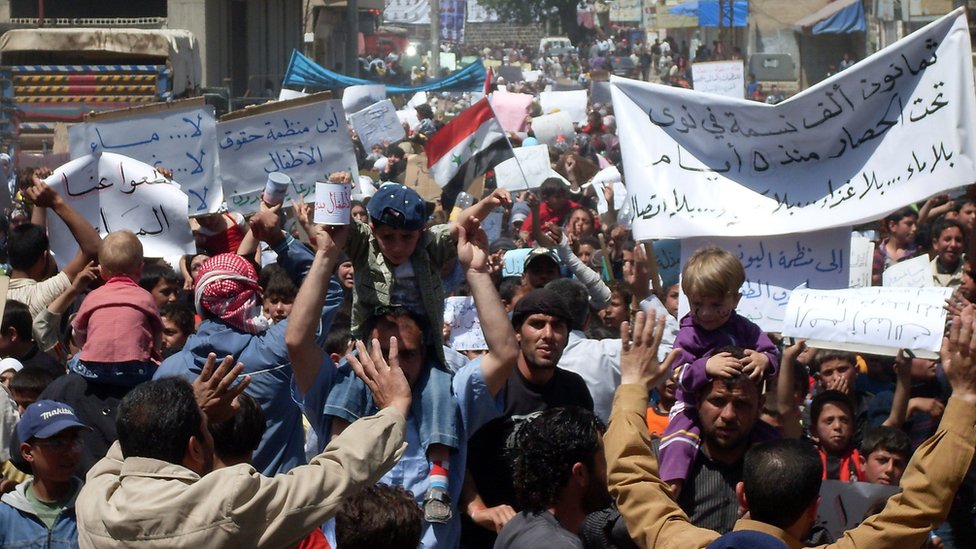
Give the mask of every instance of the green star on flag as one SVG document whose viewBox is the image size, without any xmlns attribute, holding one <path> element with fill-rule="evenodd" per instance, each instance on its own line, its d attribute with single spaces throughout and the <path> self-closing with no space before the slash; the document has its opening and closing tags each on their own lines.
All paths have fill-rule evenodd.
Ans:
<svg viewBox="0 0 976 549">
<path fill-rule="evenodd" d="M 461 156 L 457 154 L 452 154 L 451 162 L 458 166 L 460 166 L 461 162 Z"/>
</svg>

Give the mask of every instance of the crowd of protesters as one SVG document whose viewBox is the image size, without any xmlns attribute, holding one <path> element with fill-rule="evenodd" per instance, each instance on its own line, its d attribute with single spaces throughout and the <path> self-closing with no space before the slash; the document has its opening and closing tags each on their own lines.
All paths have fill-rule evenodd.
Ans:
<svg viewBox="0 0 976 549">
<path fill-rule="evenodd" d="M 492 172 L 468 195 L 455 188 L 427 201 L 407 181 L 407 162 L 462 101 L 422 104 L 405 141 L 358 152 L 362 176 L 334 172 L 329 179 L 354 188 L 350 226 L 315 225 L 309 205 L 267 205 L 248 217 L 225 211 L 194 219 L 197 253 L 177 258 L 148 258 L 135 234 L 123 231 L 102 237 L 43 178 L 50 172 L 25 167 L 11 183 L 18 207 L 1 221 L 3 259 L 10 279 L 0 327 L 0 491 L 0 547 L 181 547 L 185 546 L 354 547 L 784 547 L 837 542 L 837 547 L 971 547 L 976 545 L 976 485 L 971 474 L 976 394 L 972 351 L 976 283 L 967 250 L 976 226 L 976 201 L 971 193 L 938 196 L 900 209 L 860 231 L 875 235 L 874 282 L 893 264 L 927 253 L 934 286 L 953 287 L 951 331 L 939 360 L 880 356 L 814 347 L 766 332 L 736 312 L 746 271 L 735 256 L 714 246 L 692 251 L 678 278 L 658 275 L 646 244 L 633 241 L 628 210 L 615 211 L 612 185 L 599 190 L 590 182 L 603 166 L 622 166 L 612 105 L 591 105 L 588 121 L 549 148 L 554 175 L 534 191 L 511 193 L 500 188 Z M 839 540 L 817 522 L 815 498 L 823 479 L 900 486 L 904 491 Z M 482 346 L 452 346 L 443 301 L 450 296 L 471 296 L 485 338 Z M 651 57 L 649 72 L 662 78 L 686 56 L 686 46 L 610 43 L 617 53 Z M 78 246 L 74 257 L 53 257 L 45 226 L 55 216 L 67 227 Z M 501 230 L 489 237 L 481 222 L 500 214 Z M 530 129 L 510 139 L 516 147 L 537 143 Z M 507 253 L 529 247 L 511 276 Z M 798 490 L 795 505 L 777 508 L 787 487 Z M 659 59 L 673 51 L 679 60 L 662 72 Z M 494 85 L 531 92 L 531 84 L 499 82 Z M 679 294 L 686 296 L 688 312 L 679 318 Z M 587 59 L 604 54 L 599 40 Z M 561 69 L 573 75 L 573 55 Z"/>
</svg>

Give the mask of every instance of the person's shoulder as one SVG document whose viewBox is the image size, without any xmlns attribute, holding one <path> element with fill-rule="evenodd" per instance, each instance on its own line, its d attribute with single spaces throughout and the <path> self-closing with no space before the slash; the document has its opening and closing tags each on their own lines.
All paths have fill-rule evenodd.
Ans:
<svg viewBox="0 0 976 549">
<path fill-rule="evenodd" d="M 41 393 L 40 398 L 58 401 L 64 401 L 69 399 L 74 396 L 80 396 L 87 392 L 87 381 L 81 376 L 72 372 L 70 372 L 54 379 Z"/>
</svg>

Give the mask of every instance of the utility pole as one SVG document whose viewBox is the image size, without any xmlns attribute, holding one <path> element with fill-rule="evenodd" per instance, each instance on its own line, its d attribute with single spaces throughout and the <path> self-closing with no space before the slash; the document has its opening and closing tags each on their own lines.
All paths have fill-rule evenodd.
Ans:
<svg viewBox="0 0 976 549">
<path fill-rule="evenodd" d="M 434 79 L 439 78 L 440 68 L 439 58 L 440 50 L 440 33 L 439 0 L 429 0 L 430 6 L 430 17 L 431 23 L 430 27 L 431 35 L 431 55 L 429 61 L 429 67 Z"/>
<path fill-rule="evenodd" d="M 346 49 L 345 56 L 346 74 L 355 77 L 359 77 L 358 46 L 359 43 L 358 0 L 347 0 L 347 5 L 346 16 L 347 22 L 345 48 Z"/>
</svg>

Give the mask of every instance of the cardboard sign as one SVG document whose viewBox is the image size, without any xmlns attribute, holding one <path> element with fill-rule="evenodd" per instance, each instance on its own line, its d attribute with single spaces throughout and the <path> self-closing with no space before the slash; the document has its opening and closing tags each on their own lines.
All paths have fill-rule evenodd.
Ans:
<svg viewBox="0 0 976 549">
<path fill-rule="evenodd" d="M 443 191 L 433 178 L 428 170 L 426 154 L 407 156 L 407 167 L 405 175 L 404 185 L 413 188 L 425 201 L 432 201 L 441 196 Z"/>
<path fill-rule="evenodd" d="M 228 208 L 241 213 L 252 213 L 259 209 L 260 196 L 269 173 L 277 171 L 290 176 L 293 182 L 284 203 L 289 203 L 292 198 L 306 203 L 314 200 L 314 182 L 327 179 L 330 173 L 341 171 L 351 172 L 355 180 L 358 176 L 358 165 L 351 138 L 346 127 L 345 115 L 339 100 L 328 100 L 328 94 L 316 94 L 307 97 L 236 112 L 222 118 L 217 127 L 221 180 Z"/>
<path fill-rule="evenodd" d="M 67 130 L 71 158 L 80 158 L 93 153 L 109 152 L 122 155 L 156 167 L 161 166 L 172 170 L 174 178 L 188 196 L 189 216 L 217 212 L 224 199 L 217 172 L 217 156 L 216 124 L 213 106 L 204 105 L 200 98 L 163 104 L 157 104 L 88 116 L 85 123 L 74 125 Z"/>
<path fill-rule="evenodd" d="M 926 254 L 917 257 L 899 262 L 885 269 L 882 274 L 882 285 L 886 287 L 910 287 L 917 288 L 933 286 L 934 284 L 930 261 Z"/>
<path fill-rule="evenodd" d="M 405 138 L 406 134 L 393 104 L 388 98 L 366 108 L 350 115 L 349 120 L 359 137 L 360 141 L 368 152 L 374 144 L 389 145 Z"/>
<path fill-rule="evenodd" d="M 473 297 L 468 296 L 449 297 L 444 300 L 444 322 L 449 325 L 450 335 L 447 342 L 448 346 L 457 351 L 484 350 L 488 349 L 477 313 Z"/>
<path fill-rule="evenodd" d="M 555 145 L 560 135 L 567 143 L 572 143 L 575 137 L 575 131 L 572 119 L 568 112 L 556 112 L 558 113 L 548 114 L 532 118 L 532 130 L 539 142 L 551 146 Z"/>
<path fill-rule="evenodd" d="M 166 179 L 150 165 L 118 154 L 104 152 L 97 155 L 92 154 L 70 161 L 57 169 L 44 181 L 55 190 L 104 237 L 111 232 L 122 230 L 132 231 L 143 245 L 145 257 L 166 257 L 191 253 L 196 249 L 186 213 L 188 199 L 178 186 Z M 48 215 L 50 247 L 60 262 L 67 262 L 77 253 L 77 243 L 58 215 Z"/>
<path fill-rule="evenodd" d="M 498 187 L 512 191 L 518 191 L 538 188 L 545 179 L 549 178 L 552 171 L 549 158 L 548 146 L 543 144 L 529 147 L 520 147 L 513 149 L 515 157 L 502 162 L 495 167 L 495 177 Z"/>
</svg>

